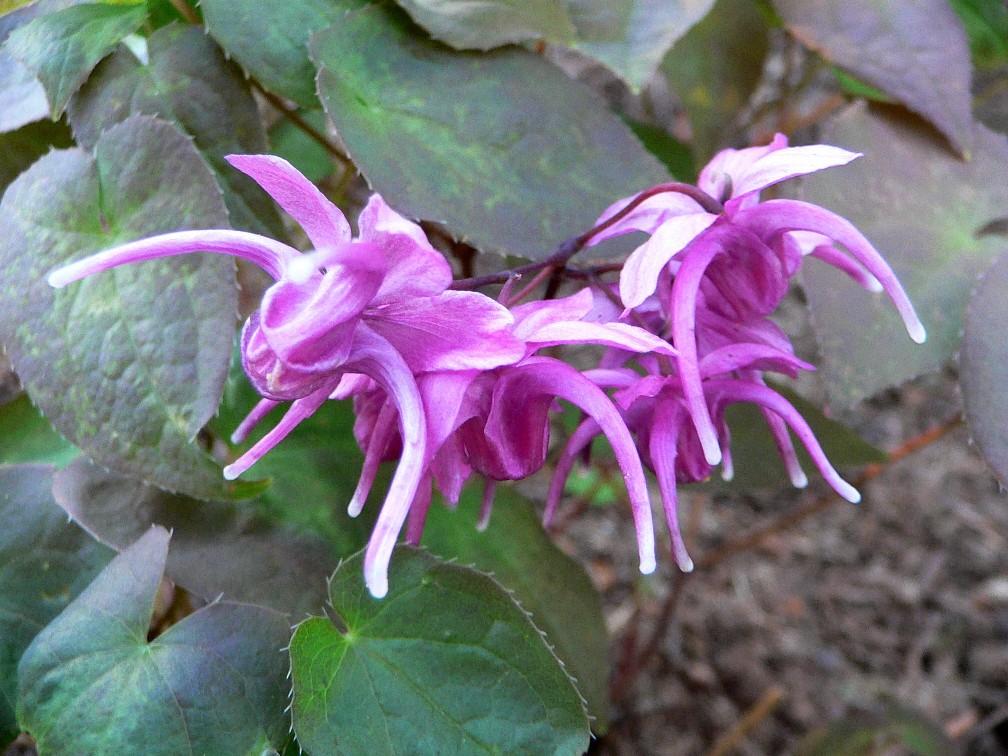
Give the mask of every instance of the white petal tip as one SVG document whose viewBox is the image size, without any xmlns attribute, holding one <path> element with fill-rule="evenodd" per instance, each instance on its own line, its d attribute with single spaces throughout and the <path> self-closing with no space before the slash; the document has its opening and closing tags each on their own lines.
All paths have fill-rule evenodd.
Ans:
<svg viewBox="0 0 1008 756">
<path fill-rule="evenodd" d="M 920 344 L 925 343 L 927 336 L 926 331 L 923 325 L 919 321 L 908 325 L 908 331 L 911 338 L 915 343 Z"/>
<path fill-rule="evenodd" d="M 876 293 L 881 293 L 884 291 L 884 287 L 878 279 L 872 277 L 865 281 L 865 287 L 869 292 Z"/>
<path fill-rule="evenodd" d="M 695 565 L 692 559 L 687 556 L 678 562 L 678 566 L 683 573 L 690 573 L 694 571 Z"/>
<path fill-rule="evenodd" d="M 486 531 L 488 527 L 489 523 L 489 519 L 483 520 L 482 519 L 476 523 L 476 530 L 481 533 Z"/>
<path fill-rule="evenodd" d="M 63 288 L 75 280 L 70 276 L 65 273 L 66 269 L 62 268 L 52 272 L 47 276 L 47 281 L 50 286 L 58 289 Z"/>
<path fill-rule="evenodd" d="M 657 566 L 655 558 L 652 556 L 645 559 L 642 559 L 640 565 L 640 573 L 647 575 L 651 574 L 655 571 Z"/>
<path fill-rule="evenodd" d="M 722 460 L 722 452 L 718 446 L 711 446 L 704 444 L 704 453 L 707 463 L 713 466 L 719 465 Z"/>
<path fill-rule="evenodd" d="M 861 494 L 852 486 L 843 481 L 843 485 L 839 487 L 838 493 L 850 502 L 856 504 L 861 501 Z"/>
<path fill-rule="evenodd" d="M 728 482 L 732 481 L 734 477 L 734 470 L 729 468 L 722 468 L 721 473 L 721 477 L 723 481 Z"/>
<path fill-rule="evenodd" d="M 246 438 L 246 434 L 235 431 L 229 437 L 230 442 L 233 444 L 239 444 L 243 442 Z"/>
<path fill-rule="evenodd" d="M 388 585 L 387 578 L 374 578 L 374 579 L 366 581 L 367 587 L 372 596 L 376 599 L 382 599 L 388 594 Z"/>
<path fill-rule="evenodd" d="M 802 471 L 798 471 L 792 474 L 791 479 L 792 484 L 795 488 L 802 489 L 806 488 L 808 486 L 809 480 L 807 476 Z"/>
<path fill-rule="evenodd" d="M 355 518 L 361 514 L 364 506 L 364 502 L 353 499 L 348 506 L 347 513 L 351 518 Z"/>
<path fill-rule="evenodd" d="M 313 274 L 317 268 L 316 262 L 310 254 L 292 259 L 288 264 L 285 271 L 286 277 L 294 283 L 305 283 Z"/>
<path fill-rule="evenodd" d="M 234 480 L 238 478 L 243 470 L 237 470 L 234 465 L 229 465 L 223 468 L 223 477 L 227 480 Z"/>
</svg>

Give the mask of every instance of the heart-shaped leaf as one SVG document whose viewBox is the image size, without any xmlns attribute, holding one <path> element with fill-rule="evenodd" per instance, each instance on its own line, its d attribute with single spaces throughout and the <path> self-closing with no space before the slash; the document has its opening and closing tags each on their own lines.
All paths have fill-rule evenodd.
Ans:
<svg viewBox="0 0 1008 756">
<path fill-rule="evenodd" d="M 329 591 L 340 628 L 327 618 L 312 618 L 297 626 L 290 646 L 293 692 L 292 711 L 295 733 L 301 745 L 313 753 L 535 753 L 582 754 L 589 742 L 588 721 L 576 689 L 532 622 L 508 594 L 490 578 L 471 569 L 442 562 L 426 552 L 400 546 L 394 553 L 390 568 L 390 594 L 378 601 L 364 587 L 361 556 L 348 560 L 334 573 Z"/>
<path fill-rule="evenodd" d="M 81 146 L 92 148 L 103 131 L 133 114 L 155 115 L 174 123 L 192 137 L 197 147 L 219 178 L 233 227 L 283 239 L 286 233 L 274 205 L 254 181 L 228 164 L 224 158 L 228 153 L 266 153 L 266 140 L 258 110 L 247 83 L 236 66 L 228 62 L 219 48 L 199 27 L 173 24 L 158 30 L 147 39 L 148 63 L 142 64 L 130 50 L 122 47 L 98 66 L 81 90 L 71 101 L 67 113 L 76 138 Z"/>
<path fill-rule="evenodd" d="M 623 79 L 635 90 L 639 90 L 654 73 L 671 46 L 709 12 L 715 0 L 567 0 L 568 11 L 576 29 L 576 40 L 572 46 L 603 63 Z"/>
<path fill-rule="evenodd" d="M 473 566 L 494 576 L 497 581 L 513 592 L 574 678 L 594 720 L 593 729 L 599 735 L 607 728 L 608 642 L 605 623 L 598 595 L 581 566 L 558 549 L 545 532 L 530 502 L 506 486 L 498 486 L 489 527 L 482 533 L 476 527 L 482 498 L 477 488 L 470 485 L 463 495 L 455 512 L 443 506 L 432 506 L 424 528 L 423 544 L 440 557 Z"/>
<path fill-rule="evenodd" d="M 258 606 L 220 602 L 199 610 L 149 642 L 147 633 L 168 550 L 169 534 L 156 526 L 115 558 L 84 592 L 34 638 L 18 666 L 18 723 L 33 735 L 41 753 L 132 753 L 155 754 L 203 753 L 244 755 L 265 738 L 278 749 L 288 740 L 285 714 L 287 660 L 281 652 L 291 632 L 283 614 Z"/>
<path fill-rule="evenodd" d="M 41 82 L 48 98 L 51 117 L 56 120 L 63 112 L 69 99 L 80 87 L 97 63 L 112 51 L 122 38 L 137 30 L 147 17 L 146 3 L 121 2 L 117 3 L 83 3 L 42 15 L 12 32 L 6 42 L 6 49 L 27 67 Z"/>
<path fill-rule="evenodd" d="M 980 450 L 1003 485 L 1008 484 L 1008 342 L 1004 339 L 1008 329 L 1008 307 L 1004 296 L 1008 282 L 1008 255 L 1003 254 L 980 282 L 970 301 L 966 316 L 962 345 L 959 355 L 960 365 L 960 379 L 967 422 Z M 998 240 L 1003 250 L 1008 251 L 1008 240 L 1002 237 Z"/>
<path fill-rule="evenodd" d="M 0 192 L 4 189 L 22 172 L 53 147 L 70 147 L 74 143 L 69 130 L 63 122 L 39 121 L 5 133 L 0 133 Z"/>
<path fill-rule="evenodd" d="M 793 35 L 828 60 L 891 96 L 934 124 L 960 153 L 967 155 L 972 151 L 974 137 L 970 101 L 971 64 L 968 40 L 959 19 L 946 0 L 844 0 L 843 4 L 830 0 L 773 0 L 774 6 Z"/>
<path fill-rule="evenodd" d="M 443 221 L 454 234 L 486 249 L 528 258 L 542 258 L 566 239 L 591 227 L 602 210 L 617 199 L 669 178 L 658 162 L 590 89 L 570 79 L 538 55 L 522 49 L 503 49 L 480 55 L 457 53 L 416 35 L 403 15 L 379 7 L 348 14 L 338 23 L 313 36 L 309 48 L 319 69 L 318 84 L 322 102 L 364 176 L 393 206 L 414 217 Z M 389 160 L 389 149 L 395 149 L 396 160 Z"/>
<path fill-rule="evenodd" d="M 321 609 L 326 602 L 326 581 L 337 563 L 330 549 L 319 539 L 276 526 L 250 508 L 215 502 L 203 502 L 155 489 L 140 482 L 105 472 L 82 458 L 58 473 L 53 495 L 69 516 L 97 539 L 121 552 L 155 524 L 169 528 L 173 534 L 165 571 L 172 581 L 209 601 L 222 596 L 229 600 L 260 604 L 298 618 Z"/>
<path fill-rule="evenodd" d="M 81 529 L 68 521 L 64 513 L 56 504 L 52 497 L 53 468 L 46 465 L 0 466 L 0 618 L 0 745 L 10 741 L 18 732 L 15 716 L 18 662 L 33 638 L 80 593 L 114 555 L 112 551 L 94 541 Z"/>
<path fill-rule="evenodd" d="M 835 270 L 810 259 L 803 269 L 804 283 L 823 357 L 823 372 L 831 401 L 845 408 L 878 391 L 939 367 L 958 349 L 967 301 L 979 277 L 1004 249 L 1003 239 L 978 233 L 988 222 L 1005 216 L 1008 205 L 1008 138 L 977 125 L 973 161 L 963 162 L 950 153 L 936 135 L 916 119 L 889 109 L 853 108 L 835 120 L 827 130 L 824 141 L 864 153 L 864 157 L 844 167 L 805 177 L 802 196 L 851 220 L 882 253 L 899 276 L 926 327 L 929 339 L 922 345 L 912 343 L 888 298 L 865 292 Z"/>
<path fill-rule="evenodd" d="M 5 272 L 0 287 L 0 336 L 20 378 L 35 404 L 71 442 L 107 467 L 198 498 L 224 498 L 243 493 L 248 487 L 224 482 L 219 466 L 190 441 L 215 411 L 227 375 L 237 307 L 233 260 L 219 255 L 184 256 L 118 268 L 57 291 L 45 279 L 53 268 L 116 244 L 159 233 L 183 229 L 227 227 L 227 216 L 216 181 L 190 140 L 169 123 L 145 116 L 134 116 L 100 135 L 93 154 L 77 149 L 50 152 L 11 184 L 0 203 L 0 264 Z"/>
</svg>

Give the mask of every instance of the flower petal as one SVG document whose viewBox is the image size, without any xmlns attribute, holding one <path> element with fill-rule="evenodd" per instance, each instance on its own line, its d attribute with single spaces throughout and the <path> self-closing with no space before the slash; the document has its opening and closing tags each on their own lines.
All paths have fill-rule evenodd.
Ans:
<svg viewBox="0 0 1008 756">
<path fill-rule="evenodd" d="M 715 222 L 718 216 L 703 212 L 699 212 L 670 218 L 660 225 L 649 240 L 637 248 L 628 258 L 620 275 L 620 297 L 625 307 L 632 308 L 639 306 L 657 290 L 659 276 L 669 262 L 701 233 Z"/>
<path fill-rule="evenodd" d="M 301 256 L 299 251 L 273 239 L 248 232 L 229 230 L 193 230 L 164 234 L 131 242 L 108 249 L 52 271 L 48 277 L 49 284 L 57 289 L 91 275 L 122 265 L 159 258 L 194 253 L 207 252 L 230 255 L 248 260 L 256 264 L 276 279 L 281 278 L 289 262 Z"/>
<path fill-rule="evenodd" d="M 789 147 L 769 152 L 733 176 L 733 200 L 783 181 L 828 168 L 846 164 L 863 155 L 828 145 L 809 145 L 807 146 Z"/>
<path fill-rule="evenodd" d="M 642 328 L 624 323 L 592 323 L 579 321 L 548 324 L 538 329 L 528 343 L 536 350 L 562 344 L 597 344 L 637 353 L 656 353 L 674 356 L 677 352 L 667 341 Z"/>
<path fill-rule="evenodd" d="M 653 419 L 649 441 L 649 453 L 657 477 L 667 524 L 669 528 L 673 556 L 678 567 L 684 572 L 691 572 L 694 568 L 694 564 L 687 551 L 680 529 L 677 508 L 678 502 L 675 464 L 677 453 L 677 444 L 684 418 L 681 406 L 677 402 L 661 401 L 657 403 Z"/>
<path fill-rule="evenodd" d="M 316 250 L 331 249 L 350 241 L 352 233 L 349 223 L 343 213 L 320 192 L 318 188 L 287 161 L 273 155 L 230 155 L 225 157 L 230 164 L 256 181 L 303 229 Z"/>
<path fill-rule="evenodd" d="M 364 321 L 393 345 L 414 372 L 449 370 L 489 369 L 516 362 L 525 355 L 525 344 L 511 333 L 512 315 L 506 308 L 482 294 L 475 292 L 450 290 L 433 297 L 418 297 L 391 302 L 383 306 L 370 308 L 364 312 Z"/>
<path fill-rule="evenodd" d="M 705 214 L 704 208 L 695 200 L 680 192 L 662 192 L 644 200 L 624 217 L 612 225 L 591 237 L 586 246 L 591 247 L 607 239 L 636 231 L 654 234 L 658 228 L 672 218 L 680 215 Z M 620 200 L 606 209 L 596 221 L 596 227 L 611 218 L 637 198 L 638 194 Z"/>
</svg>

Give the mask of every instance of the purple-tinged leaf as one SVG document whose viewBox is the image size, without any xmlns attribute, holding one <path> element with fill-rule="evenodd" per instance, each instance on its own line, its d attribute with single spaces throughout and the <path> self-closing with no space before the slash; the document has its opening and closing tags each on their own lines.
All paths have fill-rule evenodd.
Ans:
<svg viewBox="0 0 1008 756">
<path fill-rule="evenodd" d="M 18 665 L 18 723 L 36 739 L 40 753 L 134 753 L 153 754 L 206 753 L 243 756 L 265 742 L 280 750 L 288 739 L 285 713 L 287 660 L 282 651 L 291 633 L 285 615 L 255 605 L 215 602 L 177 623 L 150 642 L 147 635 L 169 547 L 169 533 L 161 527 L 152 527 L 113 560 L 81 594 L 34 639 Z"/>
<path fill-rule="evenodd" d="M 326 580 L 337 563 L 330 549 L 319 538 L 295 533 L 293 529 L 274 525 L 250 507 L 217 502 L 202 502 L 156 489 L 140 482 L 105 472 L 85 459 L 79 459 L 57 474 L 53 494 L 68 515 L 99 541 L 121 551 L 156 523 L 171 530 L 173 535 L 165 572 L 174 582 L 210 602 L 221 595 L 226 599 L 263 605 L 297 618 L 319 610 L 326 601 Z"/>
<path fill-rule="evenodd" d="M 391 204 L 409 216 L 443 221 L 452 233 L 484 249 L 530 258 L 542 258 L 568 237 L 591 227 L 600 212 L 616 198 L 668 179 L 665 171 L 595 94 L 535 54 L 521 49 L 502 49 L 482 55 L 456 53 L 415 35 L 403 15 L 375 7 L 351 14 L 313 37 L 309 49 L 319 68 L 319 95 L 362 173 Z M 384 65 L 373 65 L 379 55 Z M 397 159 L 388 159 L 392 148 Z"/>
<path fill-rule="evenodd" d="M 215 412 L 228 371 L 237 309 L 233 260 L 219 255 L 188 256 L 120 268 L 58 291 L 49 286 L 45 277 L 55 267 L 129 240 L 178 229 L 227 227 L 227 216 L 216 181 L 189 139 L 169 123 L 145 116 L 134 116 L 100 136 L 93 154 L 77 149 L 50 152 L 10 185 L 0 203 L 0 264 L 5 272 L 0 285 L 0 337 L 31 399 L 64 436 L 101 464 L 160 486 L 201 498 L 225 498 L 243 493 L 243 487 L 224 482 L 219 466 L 191 442 L 194 436 Z"/>
<path fill-rule="evenodd" d="M 6 50 L 40 80 L 46 92 L 51 118 L 59 118 L 72 94 L 79 89 L 98 62 L 112 51 L 122 38 L 137 30 L 147 17 L 146 3 L 123 2 L 119 3 L 85 3 L 42 15 L 12 32 L 6 42 Z"/>
<path fill-rule="evenodd" d="M 19 731 L 15 722 L 15 698 L 18 662 L 33 638 L 78 595 L 113 556 L 113 552 L 92 540 L 83 530 L 68 521 L 64 512 L 55 504 L 52 494 L 54 468 L 47 465 L 0 465 L 0 622 L 0 743 L 8 743 Z"/>
<path fill-rule="evenodd" d="M 511 43 L 539 39 L 562 42 L 573 40 L 574 28 L 565 8 L 565 0 L 484 0 L 480 2 L 445 2 L 441 0 L 396 0 L 415 21 L 422 26 L 435 38 L 457 49 L 469 49 L 486 50 Z"/>
<path fill-rule="evenodd" d="M 1008 299 L 1004 296 L 1008 288 L 1008 254 L 1003 254 L 986 274 L 971 297 L 966 315 L 962 346 L 959 353 L 960 380 L 965 408 L 965 416 L 974 439 L 983 455 L 1003 486 L 1008 484 L 1008 340 L 1004 337 L 1008 330 Z M 1003 237 L 996 239 L 1004 252 L 1008 252 L 1008 240 Z"/>
<path fill-rule="evenodd" d="M 1004 217 L 1008 202 L 1008 138 L 977 125 L 973 161 L 963 162 L 947 151 L 938 135 L 903 111 L 854 107 L 835 120 L 825 133 L 825 141 L 865 153 L 864 157 L 846 166 L 804 178 L 803 196 L 850 220 L 871 241 L 893 267 L 927 329 L 928 339 L 923 345 L 914 344 L 887 299 L 856 287 L 840 273 L 811 259 L 803 269 L 804 283 L 824 360 L 823 371 L 831 402 L 847 407 L 881 390 L 937 368 L 958 349 L 967 301 L 977 279 L 1004 249 L 1003 238 L 977 233 L 991 221 Z"/>
<path fill-rule="evenodd" d="M 34 2 L 26 7 L 14 8 L 0 16 L 0 102 L 4 103 L 0 111 L 0 133 L 18 129 L 25 125 L 49 117 L 49 107 L 45 92 L 40 82 L 24 65 L 13 57 L 3 46 L 11 32 L 18 27 L 27 23 L 37 16 L 46 5 L 42 2 Z"/>
<path fill-rule="evenodd" d="M 565 670 L 529 617 L 495 580 L 473 569 L 443 562 L 425 551 L 400 546 L 391 558 L 389 594 L 375 600 L 363 585 L 361 556 L 350 558 L 335 571 L 330 584 L 331 606 L 339 627 L 329 617 L 313 617 L 298 625 L 291 640 L 292 718 L 297 741 L 312 753 L 527 753 L 582 754 L 589 745 L 589 726 L 582 700 Z"/>
<path fill-rule="evenodd" d="M 636 91 L 642 88 L 654 73 L 671 46 L 709 12 L 715 0 L 567 0 L 568 11 L 576 29 L 576 39 L 572 47 L 602 62 L 625 81 Z"/>
<path fill-rule="evenodd" d="M 945 135 L 956 150 L 967 156 L 972 153 L 974 137 L 970 101 L 971 67 L 968 40 L 959 19 L 946 0 L 773 0 L 774 6 L 783 18 L 788 29 L 795 37 L 830 61 L 871 85 L 877 87 L 932 123 Z"/>
<path fill-rule="evenodd" d="M 172 24 L 156 31 L 147 39 L 148 63 L 141 63 L 131 51 L 122 47 L 98 65 L 78 94 L 70 100 L 67 114 L 77 141 L 82 147 L 93 148 L 102 131 L 134 114 L 154 115 L 172 122 L 193 138 L 196 146 L 218 176 L 233 227 L 284 240 L 286 233 L 275 207 L 252 180 L 228 164 L 224 158 L 230 153 L 266 153 L 266 138 L 257 106 L 248 85 L 236 66 L 226 60 L 220 49 L 199 27 Z"/>
</svg>

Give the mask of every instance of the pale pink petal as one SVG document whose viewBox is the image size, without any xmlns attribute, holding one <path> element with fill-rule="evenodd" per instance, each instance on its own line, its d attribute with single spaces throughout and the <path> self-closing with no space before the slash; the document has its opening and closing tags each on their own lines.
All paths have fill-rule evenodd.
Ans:
<svg viewBox="0 0 1008 756">
<path fill-rule="evenodd" d="M 586 246 L 593 246 L 607 239 L 636 231 L 652 234 L 663 224 L 673 217 L 692 214 L 705 214 L 704 208 L 695 200 L 680 192 L 662 192 L 644 200 L 623 218 L 592 237 Z M 596 222 L 596 226 L 600 225 L 628 206 L 638 195 L 619 200 L 603 212 Z"/>
<path fill-rule="evenodd" d="M 585 288 L 570 296 L 554 299 L 533 301 L 510 309 L 514 319 L 512 331 L 516 337 L 524 341 L 531 339 L 537 330 L 551 323 L 577 321 L 588 315 L 593 309 L 595 299 L 592 290 Z"/>
<path fill-rule="evenodd" d="M 828 168 L 846 164 L 863 155 L 828 145 L 810 145 L 806 146 L 791 147 L 769 152 L 733 176 L 733 198 L 738 198 L 788 179 L 804 175 Z"/>
<path fill-rule="evenodd" d="M 777 133 L 769 145 L 758 146 L 741 149 L 726 149 L 717 153 L 700 173 L 697 184 L 699 188 L 722 202 L 740 195 L 735 189 L 735 184 L 749 169 L 755 163 L 769 154 L 786 148 L 788 143 L 786 135 Z"/>
<path fill-rule="evenodd" d="M 255 180 L 303 229 L 316 250 L 330 249 L 350 241 L 352 233 L 349 223 L 342 212 L 320 192 L 318 188 L 287 161 L 273 155 L 230 155 L 225 158 L 232 165 Z"/>
<path fill-rule="evenodd" d="M 795 376 L 799 370 L 814 370 L 816 367 L 796 357 L 793 353 L 765 344 L 738 342 L 717 349 L 704 356 L 699 362 L 700 376 L 704 378 L 745 368 L 757 366 L 762 370 L 772 370 Z"/>
<path fill-rule="evenodd" d="M 394 406 L 386 402 L 382 406 L 371 430 L 364 449 L 364 460 L 355 490 L 347 507 L 347 512 L 350 517 L 356 517 L 362 512 L 379 469 L 386 456 L 386 451 L 395 434 L 397 414 Z"/>
<path fill-rule="evenodd" d="M 52 287 L 60 288 L 86 277 L 121 265 L 178 255 L 205 252 L 229 255 L 249 260 L 260 267 L 276 279 L 281 279 L 289 262 L 301 256 L 299 251 L 280 242 L 248 232 L 228 230 L 193 230 L 169 233 L 131 242 L 108 249 L 52 271 L 47 280 Z"/>
<path fill-rule="evenodd" d="M 628 258 L 620 275 L 620 297 L 625 307 L 634 308 L 639 306 L 656 291 L 660 274 L 674 257 L 693 241 L 697 236 L 714 223 L 718 216 L 702 212 L 670 218 L 660 225 L 650 239 L 636 249 Z"/>
<path fill-rule="evenodd" d="M 489 524 L 496 492 L 497 482 L 491 479 L 486 479 L 484 483 L 484 489 L 482 502 L 480 511 L 476 526 L 477 531 L 482 532 L 486 530 Z"/>
<path fill-rule="evenodd" d="M 230 437 L 231 442 L 235 444 L 240 444 L 247 438 L 249 433 L 281 402 L 269 399 L 261 399 L 234 431 Z"/>
<path fill-rule="evenodd" d="M 538 350 L 546 347 L 564 344 L 597 344 L 638 353 L 656 353 L 674 356 L 677 352 L 667 341 L 642 328 L 624 323 L 594 323 L 575 321 L 551 323 L 536 330 L 528 340 L 529 346 Z"/>
</svg>

